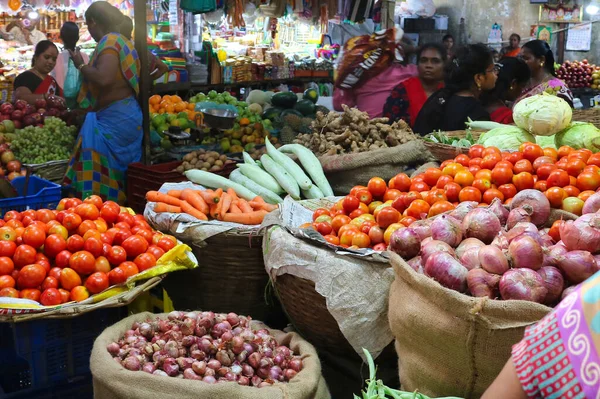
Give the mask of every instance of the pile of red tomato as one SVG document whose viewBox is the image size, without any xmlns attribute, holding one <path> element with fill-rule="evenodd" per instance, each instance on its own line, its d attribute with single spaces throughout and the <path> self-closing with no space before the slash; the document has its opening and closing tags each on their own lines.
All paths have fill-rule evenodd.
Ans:
<svg viewBox="0 0 600 399">
<path fill-rule="evenodd" d="M 125 282 L 129 277 L 155 266 L 158 259 L 177 244 L 175 238 L 154 231 L 141 215 L 134 216 L 114 202 L 103 202 L 99 196 L 90 196 L 83 201 L 74 198 L 61 200 L 56 210 L 45 209 L 7 212 L 0 221 L 0 297 L 26 298 L 39 302 L 46 307 L 73 301 L 81 301 L 114 285 Z"/>
<path fill-rule="evenodd" d="M 329 209 L 320 208 L 314 212 L 312 227 L 323 235 L 328 242 L 350 248 L 372 248 L 376 250 L 385 250 L 392 232 L 423 218 L 431 217 L 453 209 L 461 202 L 474 201 L 486 206 L 496 198 L 508 205 L 517 192 L 527 189 L 536 189 L 545 193 L 552 207 L 580 215 L 585 201 L 600 188 L 600 153 L 593 154 L 589 149 L 576 150 L 566 145 L 558 149 L 544 148 L 534 143 L 524 143 L 517 152 L 503 152 L 495 147 L 471 146 L 468 154 L 462 154 L 453 159 L 445 161 L 437 168 L 430 168 L 412 179 L 404 173 L 398 174 L 387 182 L 377 177 L 372 178 L 366 186 L 355 186 L 348 195 Z"/>
</svg>

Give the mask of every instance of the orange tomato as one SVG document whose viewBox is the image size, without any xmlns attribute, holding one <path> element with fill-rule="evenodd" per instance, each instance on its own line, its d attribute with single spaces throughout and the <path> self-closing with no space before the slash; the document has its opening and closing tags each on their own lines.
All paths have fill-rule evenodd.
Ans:
<svg viewBox="0 0 600 399">
<path fill-rule="evenodd" d="M 439 201 L 447 201 L 447 198 L 445 190 L 441 189 L 433 189 L 428 192 L 428 194 L 425 199 L 428 204 L 432 205 Z"/>
<path fill-rule="evenodd" d="M 378 177 L 374 177 L 369 180 L 369 181 L 367 186 L 369 191 L 373 196 L 375 198 L 381 198 L 385 193 L 387 189 L 387 186 L 386 181 Z"/>
<path fill-rule="evenodd" d="M 492 188 L 492 184 L 490 180 L 485 179 L 481 178 L 476 178 L 478 179 L 475 179 L 472 185 L 474 187 L 480 191 L 480 192 L 484 192 L 491 188 Z"/>
<path fill-rule="evenodd" d="M 524 159 L 526 159 L 533 163 L 535 160 L 537 158 L 544 155 L 544 152 L 542 148 L 538 144 L 530 143 L 526 143 L 526 144 L 522 150 Z"/>
<path fill-rule="evenodd" d="M 584 203 L 585 202 L 576 197 L 568 197 L 563 200 L 562 207 L 561 209 L 579 216 L 582 214 L 582 210 Z"/>
<path fill-rule="evenodd" d="M 314 211 L 312 219 L 314 221 L 316 221 L 317 218 L 323 215 L 326 215 L 331 217 L 331 214 L 329 210 L 325 208 L 319 208 Z"/>
<path fill-rule="evenodd" d="M 496 154 L 501 156 L 502 152 L 496 147 L 490 146 L 492 147 L 487 147 L 483 149 L 482 154 L 482 158 L 488 155 Z"/>
<path fill-rule="evenodd" d="M 387 228 L 390 224 L 396 223 L 400 220 L 401 214 L 397 210 L 390 206 L 389 206 L 380 210 L 376 218 L 377 224 L 383 229 Z M 421 201 L 425 203 L 429 208 L 429 206 L 424 200 L 418 200 L 413 202 Z"/>
<path fill-rule="evenodd" d="M 491 181 L 492 179 L 492 170 L 488 169 L 481 169 L 474 175 L 475 179 L 485 179 Z"/>
<path fill-rule="evenodd" d="M 402 217 L 399 223 L 407 227 L 409 226 L 417 220 L 416 218 L 409 216 L 406 216 Z"/>
<path fill-rule="evenodd" d="M 87 288 L 83 286 L 80 285 L 73 288 L 70 293 L 70 299 L 77 302 L 80 302 L 88 298 L 89 298 L 89 292 Z"/>
<path fill-rule="evenodd" d="M 470 201 L 481 202 L 482 196 L 481 191 L 474 187 L 465 187 L 460 191 L 459 196 L 459 201 L 461 202 Z"/>
<path fill-rule="evenodd" d="M 381 201 L 373 201 L 368 205 L 369 213 L 373 214 L 375 210 L 378 206 L 382 205 L 384 203 Z"/>
<path fill-rule="evenodd" d="M 516 186 L 513 184 L 505 184 L 498 187 L 498 190 L 504 195 L 505 201 L 515 196 L 517 192 Z"/>
<path fill-rule="evenodd" d="M 546 190 L 545 194 L 550 203 L 553 208 L 561 208 L 562 206 L 563 200 L 567 198 L 568 196 L 564 189 L 560 187 L 553 186 Z"/>
<path fill-rule="evenodd" d="M 362 232 L 358 232 L 354 234 L 352 238 L 351 245 L 356 246 L 360 248 L 368 248 L 371 243 L 371 239 L 370 241 L 369 235 Z"/>
<path fill-rule="evenodd" d="M 431 167 L 433 168 L 429 168 L 424 172 L 424 176 L 423 181 L 428 185 L 431 187 L 435 186 L 437 184 L 438 180 L 442 175 L 442 171 L 438 168 L 435 168 Z"/>
<path fill-rule="evenodd" d="M 588 167 L 589 166 L 592 165 L 600 167 L 600 153 L 596 153 L 591 156 L 590 157 L 587 162 Z"/>
<path fill-rule="evenodd" d="M 454 205 L 448 201 L 447 201 L 441 200 L 443 201 L 438 201 L 431 205 L 430 209 L 428 213 L 428 217 L 430 218 L 439 214 L 455 209 Z"/>
<path fill-rule="evenodd" d="M 521 190 L 533 188 L 534 184 L 534 180 L 532 174 L 527 172 L 521 172 L 521 173 L 514 175 L 512 180 L 512 184 L 516 187 L 517 191 L 523 191 Z"/>
<path fill-rule="evenodd" d="M 565 191 L 568 197 L 578 197 L 581 192 L 580 189 L 573 185 L 568 185 L 563 188 Z"/>
<path fill-rule="evenodd" d="M 533 188 L 539 191 L 545 192 L 547 189 L 547 181 L 545 180 L 537 180 L 536 182 L 535 180 L 534 186 Z"/>
<path fill-rule="evenodd" d="M 507 184 L 512 181 L 513 173 L 512 168 L 504 166 L 499 166 L 499 163 L 492 171 L 492 182 L 497 185 Z"/>
<path fill-rule="evenodd" d="M 456 173 L 454 177 L 454 181 L 462 187 L 470 186 L 473 182 L 474 181 L 474 177 L 472 173 L 470 171 L 466 170 L 461 170 Z"/>
<path fill-rule="evenodd" d="M 579 174 L 576 180 L 576 187 L 583 191 L 588 190 L 597 190 L 600 186 L 600 174 L 592 172 L 583 172 Z"/>
<path fill-rule="evenodd" d="M 586 163 L 581 159 L 577 158 L 572 158 L 574 159 L 569 159 L 567 163 L 567 168 L 566 170 L 569 175 L 577 177 L 584 169 L 586 167 Z"/>
<path fill-rule="evenodd" d="M 393 201 L 401 195 L 402 195 L 402 192 L 396 189 L 388 189 L 385 193 L 383 197 L 383 201 L 385 202 L 391 200 Z"/>
<path fill-rule="evenodd" d="M 410 187 L 410 191 L 414 191 L 418 192 L 429 191 L 430 189 L 430 187 L 423 181 L 413 181 L 413 182 Z"/>
<path fill-rule="evenodd" d="M 359 231 L 357 230 L 348 230 L 350 231 L 346 231 L 339 236 L 340 240 L 340 245 L 347 246 L 353 245 L 352 244 L 352 240 L 355 234 L 359 233 Z"/>
<path fill-rule="evenodd" d="M 341 237 L 341 236 L 349 231 L 359 231 L 359 227 L 353 224 L 346 224 L 339 228 L 337 232 L 338 237 L 342 238 Z"/>
<path fill-rule="evenodd" d="M 480 157 L 481 159 L 482 153 L 485 147 L 483 145 L 479 144 L 475 144 L 469 148 L 468 155 L 471 159 Z"/>
<path fill-rule="evenodd" d="M 393 232 L 401 228 L 407 227 L 403 224 L 399 223 L 395 223 L 390 225 L 385 229 L 383 236 L 384 241 L 387 246 L 390 242 L 390 238 Z"/>
<path fill-rule="evenodd" d="M 445 175 L 449 175 L 454 178 L 457 172 L 464 169 L 464 166 L 458 163 L 454 162 L 449 162 L 442 170 L 442 174 Z"/>
<path fill-rule="evenodd" d="M 558 152 L 556 149 L 547 147 L 549 148 L 543 148 L 544 155 L 549 157 L 553 159 L 555 162 L 558 158 Z"/>
<path fill-rule="evenodd" d="M 391 189 L 396 189 L 402 192 L 410 191 L 409 190 L 411 184 L 411 180 L 409 176 L 403 173 L 399 173 L 391 179 L 390 180 L 388 186 Z M 440 173 L 441 175 L 441 170 Z"/>
<path fill-rule="evenodd" d="M 431 206 L 425 201 L 423 200 L 414 200 L 405 211 L 406 216 L 412 216 L 418 220 L 422 219 L 423 215 L 427 215 Z"/>
<path fill-rule="evenodd" d="M 596 192 L 592 190 L 584 190 L 586 191 L 581 191 L 581 192 L 577 197 L 582 200 L 585 201 L 592 195 Z"/>
<path fill-rule="evenodd" d="M 334 235 L 328 235 L 324 236 L 325 240 L 330 243 L 334 245 L 339 245 L 340 243 L 340 241 L 338 237 Z"/>
<path fill-rule="evenodd" d="M 533 173 L 533 168 L 532 164 L 529 160 L 525 159 L 522 159 L 515 163 L 514 167 L 513 168 L 514 173 L 517 174 L 523 172 Z"/>
<path fill-rule="evenodd" d="M 559 159 L 567 156 L 572 152 L 575 150 L 572 147 L 564 145 L 559 148 L 557 152 L 558 153 L 558 157 Z"/>
<path fill-rule="evenodd" d="M 491 188 L 491 189 L 486 190 L 483 194 L 482 199 L 486 204 L 491 204 L 494 198 L 499 198 L 501 202 L 504 202 L 504 196 L 500 190 Z"/>
</svg>

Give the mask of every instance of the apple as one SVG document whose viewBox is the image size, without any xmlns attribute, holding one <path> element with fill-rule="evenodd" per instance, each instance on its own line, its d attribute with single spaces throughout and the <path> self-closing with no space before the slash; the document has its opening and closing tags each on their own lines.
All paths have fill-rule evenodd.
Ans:
<svg viewBox="0 0 600 399">
<path fill-rule="evenodd" d="M 35 112 L 28 116 L 30 116 L 33 120 L 35 122 L 31 124 L 36 125 L 43 123 L 42 122 L 42 117 L 39 113 Z"/>
<path fill-rule="evenodd" d="M 11 120 L 16 121 L 21 121 L 24 115 L 22 110 L 20 109 L 15 109 L 11 114 Z M 21 101 L 20 99 L 19 101 Z"/>
<path fill-rule="evenodd" d="M 32 105 L 28 104 L 27 105 L 24 111 L 24 115 L 29 115 L 33 114 L 36 110 Z"/>
<path fill-rule="evenodd" d="M 22 166 L 20 161 L 16 160 L 12 161 L 11 161 L 6 164 L 6 167 L 9 172 L 20 172 Z"/>
<path fill-rule="evenodd" d="M 14 128 L 15 130 L 20 129 L 22 129 L 23 125 L 21 121 L 19 120 L 13 120 Z"/>
<path fill-rule="evenodd" d="M 22 111 L 26 108 L 28 104 L 26 101 L 22 100 L 17 100 L 14 105 L 15 108 Z"/>
<path fill-rule="evenodd" d="M 15 157 L 13 152 L 9 150 L 4 152 L 0 155 L 0 160 L 2 163 L 2 164 L 6 165 L 10 162 L 15 160 Z"/>
<path fill-rule="evenodd" d="M 8 103 L 2 103 L 4 104 L 0 105 L 0 113 L 4 115 L 10 115 L 14 110 L 14 108 L 12 104 Z"/>
<path fill-rule="evenodd" d="M 33 115 L 25 115 L 23 119 L 23 124 L 26 126 L 31 126 L 36 124 L 35 119 L 31 116 Z"/>
<path fill-rule="evenodd" d="M 40 108 L 45 108 L 47 107 L 47 103 L 46 100 L 43 99 L 39 99 L 35 101 L 35 106 L 38 110 L 38 112 Z"/>
<path fill-rule="evenodd" d="M 10 120 L 11 115 L 0 114 L 0 122 L 2 122 L 6 120 Z"/>
</svg>

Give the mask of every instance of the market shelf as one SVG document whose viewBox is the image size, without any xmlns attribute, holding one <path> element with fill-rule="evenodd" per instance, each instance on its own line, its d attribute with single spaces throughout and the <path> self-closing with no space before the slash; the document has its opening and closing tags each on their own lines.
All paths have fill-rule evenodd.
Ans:
<svg viewBox="0 0 600 399">
<path fill-rule="evenodd" d="M 176 83 L 156 84 L 153 88 L 153 94 L 160 94 L 181 91 L 206 91 L 215 90 L 232 87 L 252 87 L 283 84 L 289 82 L 299 82 L 303 83 L 314 82 L 320 83 L 333 82 L 333 77 L 299 77 L 295 78 L 272 80 L 252 81 L 221 84 L 194 84 L 189 82 L 181 83 Z"/>
</svg>

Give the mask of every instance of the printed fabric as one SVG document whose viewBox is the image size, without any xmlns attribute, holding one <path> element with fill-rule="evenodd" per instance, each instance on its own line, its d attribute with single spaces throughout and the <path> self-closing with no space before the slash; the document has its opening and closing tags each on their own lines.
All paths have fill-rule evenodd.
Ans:
<svg viewBox="0 0 600 399">
<path fill-rule="evenodd" d="M 512 358 L 520 381 L 525 392 L 529 398 L 599 398 L 600 391 L 600 271 L 579 286 L 576 290 L 567 297 L 547 316 L 535 325 L 527 328 L 523 340 L 512 347 Z"/>
<path fill-rule="evenodd" d="M 427 95 L 418 77 L 412 77 L 399 84 L 393 89 L 384 106 L 383 112 L 383 116 L 388 118 L 391 123 L 402 119 L 412 127 L 421 109 L 427 100 Z M 441 89 L 444 85 L 441 82 L 437 89 Z"/>
<path fill-rule="evenodd" d="M 517 100 L 515 104 L 521 100 L 532 96 L 540 94 L 544 92 L 554 95 L 563 99 L 568 102 L 571 107 L 573 106 L 573 100 L 574 98 L 572 93 L 566 84 L 561 80 L 557 78 L 553 78 L 547 82 L 544 82 L 538 85 L 525 90 Z"/>
</svg>

